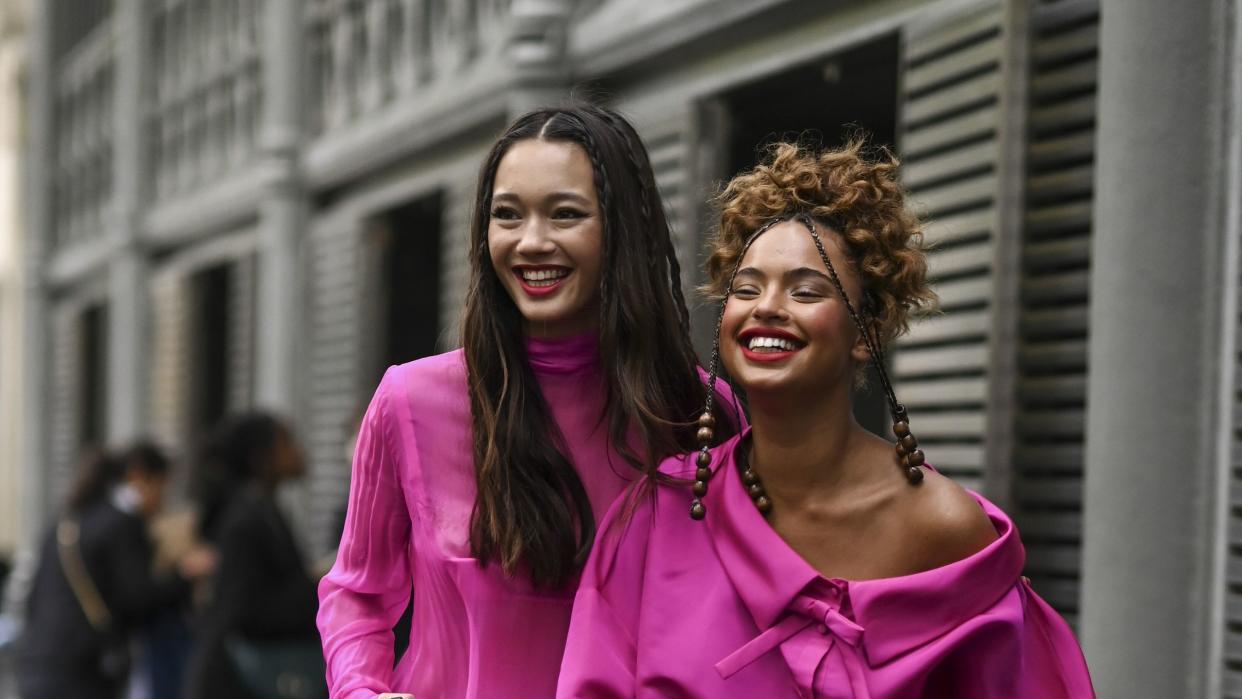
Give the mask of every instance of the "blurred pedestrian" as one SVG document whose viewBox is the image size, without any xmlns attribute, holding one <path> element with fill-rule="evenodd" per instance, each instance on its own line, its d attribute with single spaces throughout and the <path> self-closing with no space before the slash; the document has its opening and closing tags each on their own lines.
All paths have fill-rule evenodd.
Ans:
<svg viewBox="0 0 1242 699">
<path fill-rule="evenodd" d="M 115 699 L 128 684 L 130 642 L 134 632 L 162 612 L 187 602 L 190 587 L 188 579 L 203 574 L 213 562 L 199 552 L 185 558 L 182 568 L 159 576 L 152 571 L 153 548 L 148 536 L 147 522 L 161 510 L 170 468 L 167 458 L 154 446 L 141 442 L 119 456 L 96 450 L 85 457 L 62 515 L 43 541 L 40 560 L 27 605 L 27 616 L 19 649 L 19 689 L 25 699 L 61 697 Z"/>
<path fill-rule="evenodd" d="M 305 559 L 275 498 L 278 485 L 302 475 L 306 469 L 303 454 L 291 430 L 275 416 L 257 412 L 231 418 L 211 437 L 202 454 L 198 487 L 204 536 L 218 548 L 219 567 L 211 585 L 197 630 L 196 647 L 190 666 L 186 695 L 191 699 L 253 696 L 257 699 L 278 697 L 277 678 L 283 674 L 285 690 L 296 686 L 306 696 L 327 695 L 313 685 L 323 684 L 323 668 L 315 631 L 316 589 Z"/>
</svg>

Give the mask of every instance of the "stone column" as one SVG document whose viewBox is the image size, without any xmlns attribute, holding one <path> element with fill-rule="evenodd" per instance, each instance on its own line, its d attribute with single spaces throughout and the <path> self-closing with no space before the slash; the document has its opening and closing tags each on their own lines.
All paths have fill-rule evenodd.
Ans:
<svg viewBox="0 0 1242 699">
<path fill-rule="evenodd" d="M 24 261 L 21 256 L 23 233 L 20 173 L 25 145 L 21 141 L 27 114 L 23 114 L 22 83 L 25 76 L 27 45 L 25 39 L 26 13 L 24 6 L 0 3 L 0 337 L 7 340 L 0 344 L 0 552 L 12 553 L 25 544 L 23 485 L 26 476 L 23 459 L 23 439 L 25 418 L 23 402 L 24 366 L 23 362 L 24 306 Z"/>
<path fill-rule="evenodd" d="M 1102 0 L 1091 288 L 1088 406 L 1085 463 L 1081 639 L 1100 697 L 1207 697 L 1213 627 L 1224 622 L 1209 614 L 1215 552 L 1224 533 L 1214 526 L 1220 463 L 1215 446 L 1218 431 L 1232 429 L 1217 406 L 1224 335 L 1235 331 L 1233 320 L 1224 317 L 1222 297 L 1235 289 L 1237 262 L 1225 255 L 1221 148 L 1224 2 L 1167 3 L 1160 0 Z"/>
<path fill-rule="evenodd" d="M 25 511 L 24 526 L 29 552 L 36 550 L 49 513 L 49 477 L 51 465 L 48 461 L 48 368 L 46 360 L 48 348 L 48 292 L 43 281 L 48 242 L 51 238 L 51 190 L 53 91 L 55 86 L 52 35 L 53 10 L 50 3 L 29 3 L 27 98 L 27 150 L 24 156 L 25 168 L 23 264 L 24 269 L 24 335 L 23 356 L 25 365 L 23 458 Z"/>
<path fill-rule="evenodd" d="M 509 116 L 514 118 L 530 110 L 564 101 L 570 73 L 566 57 L 570 15 L 573 9 L 571 0 L 514 0 L 511 9 L 511 31 L 507 48 L 513 71 L 513 78 L 509 95 Z"/>
<path fill-rule="evenodd" d="M 302 3 L 298 0 L 268 0 L 262 23 L 263 113 L 259 144 L 265 172 L 265 193 L 259 215 L 256 404 L 292 416 L 297 403 L 296 376 L 300 303 L 299 239 L 306 222 L 306 200 L 300 177 L 299 149 L 303 123 L 302 85 L 304 60 Z"/>
<path fill-rule="evenodd" d="M 149 65 L 146 54 L 150 45 L 147 0 L 115 0 L 113 26 L 115 52 L 114 81 L 113 206 L 110 219 L 111 255 L 108 271 L 107 391 L 106 437 L 114 445 L 137 438 L 144 431 L 147 378 L 149 296 L 146 261 L 139 236 L 147 186 L 147 130 L 145 106 L 150 82 Z"/>
</svg>

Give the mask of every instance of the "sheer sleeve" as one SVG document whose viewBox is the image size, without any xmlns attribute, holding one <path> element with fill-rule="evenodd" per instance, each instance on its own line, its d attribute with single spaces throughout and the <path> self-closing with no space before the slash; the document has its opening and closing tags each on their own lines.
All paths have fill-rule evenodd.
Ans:
<svg viewBox="0 0 1242 699">
<path fill-rule="evenodd" d="M 409 555 L 411 524 L 396 454 L 416 455 L 415 449 L 399 449 L 400 431 L 394 421 L 394 402 L 402 397 L 395 367 L 389 369 L 377 390 L 363 420 L 355 449 L 346 522 L 335 564 L 320 583 L 317 623 L 322 639 L 327 670 L 327 680 L 332 699 L 373 699 L 377 694 L 393 691 L 389 686 L 394 662 L 394 638 L 392 629 L 408 603 L 411 593 Z"/>
</svg>

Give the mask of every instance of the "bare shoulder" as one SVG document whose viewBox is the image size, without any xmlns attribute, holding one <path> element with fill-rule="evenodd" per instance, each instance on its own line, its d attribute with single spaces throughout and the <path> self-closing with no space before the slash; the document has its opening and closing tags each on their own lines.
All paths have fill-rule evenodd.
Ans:
<svg viewBox="0 0 1242 699">
<path fill-rule="evenodd" d="M 997 538 L 997 533 L 990 519 L 977 500 L 967 491 L 949 478 L 928 469 L 922 484 L 910 490 L 911 497 L 906 502 L 906 519 L 911 531 L 917 532 L 922 567 L 927 569 L 943 566 L 968 557 L 981 550 Z"/>
</svg>

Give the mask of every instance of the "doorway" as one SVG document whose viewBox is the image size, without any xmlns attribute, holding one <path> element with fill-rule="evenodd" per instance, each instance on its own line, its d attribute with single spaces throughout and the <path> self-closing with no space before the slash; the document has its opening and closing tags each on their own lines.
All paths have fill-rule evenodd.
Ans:
<svg viewBox="0 0 1242 699">
<path fill-rule="evenodd" d="M 896 150 L 899 98 L 899 36 L 892 33 L 832 55 L 797 65 L 731 89 L 720 96 L 725 132 L 721 141 L 726 172 L 719 173 L 724 180 L 761 162 L 773 142 L 792 141 L 811 147 L 837 148 L 855 137 L 865 137 L 871 147 Z M 867 368 L 866 387 L 855 394 L 855 414 L 860 423 L 877 434 L 887 435 L 890 423 L 887 404 L 874 368 Z"/>
<path fill-rule="evenodd" d="M 382 283 L 381 295 L 384 314 L 381 320 L 383 340 L 379 350 L 378 370 L 434 354 L 439 350 L 441 281 L 441 234 L 443 210 L 443 195 L 438 191 L 402 205 L 385 214 L 378 252 Z"/>
</svg>

